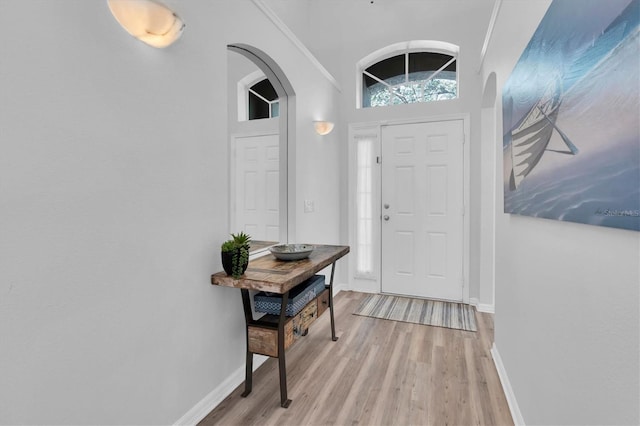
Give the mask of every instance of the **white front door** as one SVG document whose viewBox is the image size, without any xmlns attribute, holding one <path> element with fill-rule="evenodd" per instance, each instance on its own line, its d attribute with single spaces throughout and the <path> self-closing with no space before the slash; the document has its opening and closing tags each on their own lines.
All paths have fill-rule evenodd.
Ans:
<svg viewBox="0 0 640 426">
<path fill-rule="evenodd" d="M 279 241 L 279 138 L 279 134 L 254 136 L 237 137 L 233 140 L 235 156 L 234 169 L 234 181 L 232 187 L 232 204 L 234 208 L 234 213 L 232 217 L 232 232 L 244 231 L 251 236 L 253 240 Z"/>
<path fill-rule="evenodd" d="M 382 292 L 405 295 L 459 301 L 463 300 L 463 255 L 464 217 L 463 160 L 464 126 L 463 120 L 383 126 L 382 131 L 382 164 L 381 215 L 382 263 L 381 284 Z"/>
</svg>

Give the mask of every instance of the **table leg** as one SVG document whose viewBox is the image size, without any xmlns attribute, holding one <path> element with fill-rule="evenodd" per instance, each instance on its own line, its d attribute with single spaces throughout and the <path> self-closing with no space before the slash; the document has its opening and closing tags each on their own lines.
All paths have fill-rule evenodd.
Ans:
<svg viewBox="0 0 640 426">
<path fill-rule="evenodd" d="M 279 371 L 281 402 L 281 406 L 284 408 L 288 408 L 291 402 L 291 400 L 287 398 L 286 364 L 285 357 L 285 336 L 284 329 L 286 318 L 285 314 L 289 296 L 289 292 L 287 290 L 282 297 L 281 308 L 278 325 L 278 349 Z"/>
<path fill-rule="evenodd" d="M 331 324 L 332 340 L 337 342 L 338 338 L 335 334 L 334 310 L 333 297 L 333 286 L 335 267 L 336 262 L 333 262 L 332 265 L 330 280 L 329 287 L 329 302 L 330 316 Z"/>
<path fill-rule="evenodd" d="M 246 327 L 245 326 L 246 344 L 246 350 L 245 391 L 240 395 L 244 397 L 248 396 L 252 390 L 252 375 L 253 353 L 249 349 L 249 326 L 253 321 L 253 319 L 250 301 L 249 291 L 245 289 L 241 289 Z"/>
</svg>

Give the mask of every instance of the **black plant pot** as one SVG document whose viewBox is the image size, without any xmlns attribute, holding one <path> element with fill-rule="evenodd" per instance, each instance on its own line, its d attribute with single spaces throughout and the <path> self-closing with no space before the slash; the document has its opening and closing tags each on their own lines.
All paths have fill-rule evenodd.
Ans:
<svg viewBox="0 0 640 426">
<path fill-rule="evenodd" d="M 241 255 L 240 251 L 243 249 L 235 249 L 237 250 L 226 252 L 221 252 L 221 258 L 224 271 L 229 275 L 233 275 L 233 258 L 237 253 L 237 259 L 241 259 Z M 241 265 L 241 271 L 240 275 L 244 274 L 248 266 L 248 260 Z"/>
</svg>

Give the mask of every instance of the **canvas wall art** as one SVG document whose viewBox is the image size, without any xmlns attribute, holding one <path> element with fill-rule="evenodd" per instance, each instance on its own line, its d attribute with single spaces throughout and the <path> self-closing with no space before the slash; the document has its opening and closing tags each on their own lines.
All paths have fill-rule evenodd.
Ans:
<svg viewBox="0 0 640 426">
<path fill-rule="evenodd" d="M 640 41 L 639 36 L 640 0 L 554 0 L 516 65 L 503 90 L 504 207 L 508 213 L 640 231 Z"/>
</svg>

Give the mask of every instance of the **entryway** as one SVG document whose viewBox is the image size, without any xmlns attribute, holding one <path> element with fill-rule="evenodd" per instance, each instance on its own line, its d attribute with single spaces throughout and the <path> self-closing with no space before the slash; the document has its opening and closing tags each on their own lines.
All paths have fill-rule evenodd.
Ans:
<svg viewBox="0 0 640 426">
<path fill-rule="evenodd" d="M 371 293 L 384 293 L 469 303 L 469 186 L 469 145 L 467 137 L 470 131 L 469 117 L 466 113 L 451 116 L 384 122 L 352 123 L 349 127 L 349 220 L 351 250 L 349 289 Z"/>
</svg>

